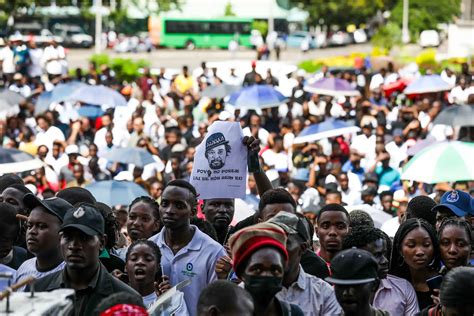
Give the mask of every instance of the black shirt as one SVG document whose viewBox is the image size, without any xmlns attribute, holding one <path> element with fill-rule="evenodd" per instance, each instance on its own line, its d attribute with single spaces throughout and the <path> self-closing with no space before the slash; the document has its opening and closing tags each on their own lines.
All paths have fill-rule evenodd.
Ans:
<svg viewBox="0 0 474 316">
<path fill-rule="evenodd" d="M 125 292 L 136 296 L 141 299 L 141 297 L 137 292 L 127 285 L 116 278 L 109 274 L 104 266 L 100 264 L 99 268 L 90 281 L 87 288 L 76 291 L 74 303 L 74 315 L 94 315 L 95 307 L 105 298 L 114 293 Z M 66 268 L 41 278 L 35 282 L 35 291 L 41 292 L 44 291 L 50 291 L 62 288 L 70 288 L 67 279 Z M 25 291 L 29 291 L 29 287 L 28 285 Z"/>
</svg>

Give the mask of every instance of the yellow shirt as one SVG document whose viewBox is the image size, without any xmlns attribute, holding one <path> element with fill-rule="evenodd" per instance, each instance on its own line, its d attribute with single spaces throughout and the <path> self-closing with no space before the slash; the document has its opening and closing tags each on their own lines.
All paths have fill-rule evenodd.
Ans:
<svg viewBox="0 0 474 316">
<path fill-rule="evenodd" d="M 185 77 L 184 75 L 180 74 L 175 79 L 175 83 L 178 90 L 182 93 L 184 93 L 189 90 L 192 90 L 194 86 L 194 78 L 191 76 Z"/>
</svg>

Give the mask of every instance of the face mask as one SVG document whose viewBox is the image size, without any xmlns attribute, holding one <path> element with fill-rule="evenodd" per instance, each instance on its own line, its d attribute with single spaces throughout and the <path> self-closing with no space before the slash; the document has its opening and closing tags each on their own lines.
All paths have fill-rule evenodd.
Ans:
<svg viewBox="0 0 474 316">
<path fill-rule="evenodd" d="M 245 275 L 245 288 L 252 296 L 255 300 L 264 304 L 268 304 L 273 298 L 282 288 L 282 278 L 270 276 L 255 276 Z"/>
</svg>

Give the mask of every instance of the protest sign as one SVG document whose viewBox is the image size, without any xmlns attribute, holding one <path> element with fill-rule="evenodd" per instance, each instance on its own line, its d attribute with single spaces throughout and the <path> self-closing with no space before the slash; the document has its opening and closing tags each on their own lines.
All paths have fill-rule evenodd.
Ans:
<svg viewBox="0 0 474 316">
<path fill-rule="evenodd" d="M 246 193 L 247 173 L 247 147 L 242 143 L 243 133 L 239 123 L 233 122 L 215 121 L 209 128 L 206 137 L 196 149 L 196 153 L 194 159 L 194 164 L 190 180 L 191 184 L 195 187 L 201 199 L 222 198 L 244 198 Z"/>
</svg>

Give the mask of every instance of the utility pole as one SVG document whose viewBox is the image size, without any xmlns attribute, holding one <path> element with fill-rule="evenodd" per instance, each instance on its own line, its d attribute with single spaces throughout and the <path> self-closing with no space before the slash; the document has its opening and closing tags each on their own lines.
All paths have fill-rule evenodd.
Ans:
<svg viewBox="0 0 474 316">
<path fill-rule="evenodd" d="M 95 0 L 96 15 L 95 20 L 95 53 L 98 54 L 101 52 L 102 44 L 101 42 L 102 38 L 102 0 Z"/>
<path fill-rule="evenodd" d="M 403 12 L 402 31 L 402 42 L 405 44 L 409 43 L 410 39 L 409 28 L 408 29 L 409 15 L 409 0 L 403 0 Z"/>
<path fill-rule="evenodd" d="M 273 8 L 275 1 L 276 0 L 270 0 L 269 16 L 268 21 L 268 32 L 266 33 L 271 34 L 274 30 L 274 23 Z"/>
</svg>

